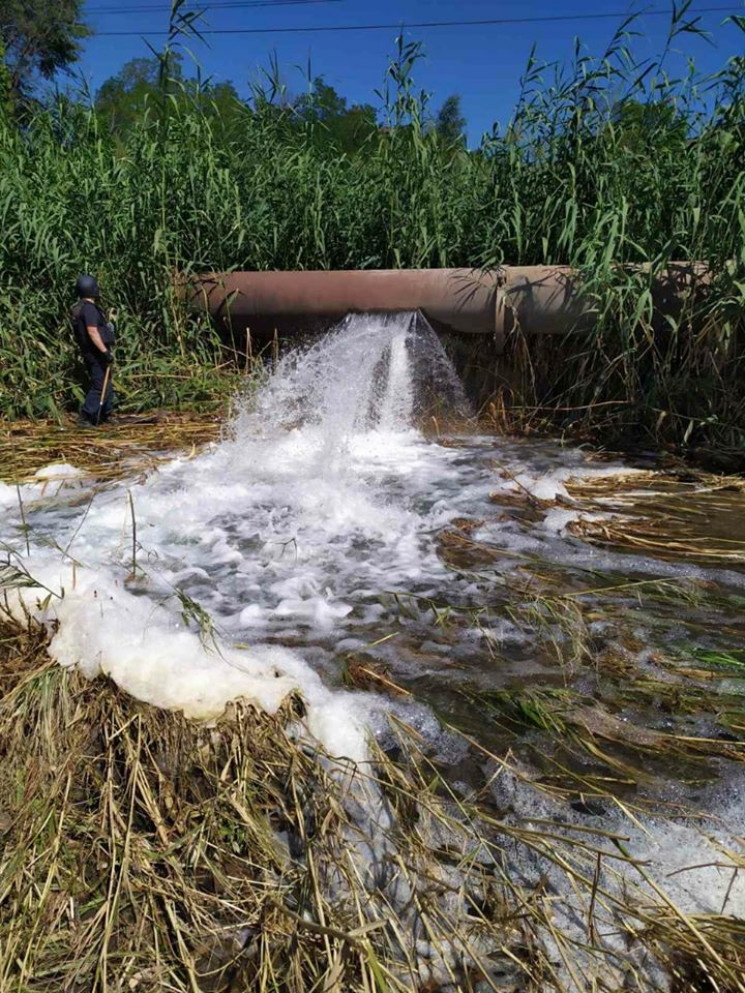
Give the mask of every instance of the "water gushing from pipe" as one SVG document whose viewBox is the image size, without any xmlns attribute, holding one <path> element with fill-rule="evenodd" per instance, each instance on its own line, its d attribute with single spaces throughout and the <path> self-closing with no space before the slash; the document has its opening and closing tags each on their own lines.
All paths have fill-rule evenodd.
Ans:
<svg viewBox="0 0 745 993">
<path fill-rule="evenodd" d="M 15 488 L 0 486 L 0 502 L 16 560 L 58 597 L 33 588 L 19 591 L 32 611 L 59 624 L 50 649 L 62 665 L 78 665 L 90 677 L 104 672 L 137 698 L 201 718 L 218 718 L 226 703 L 241 696 L 272 713 L 293 689 L 306 698 L 308 730 L 334 754 L 366 761 L 368 734 L 383 727 L 394 703 L 330 688 L 341 660 L 386 634 L 391 655 L 412 676 L 456 684 L 460 674 L 492 684 L 509 661 L 508 645 L 526 634 L 497 613 L 491 626 L 436 630 L 428 604 L 438 598 L 477 606 L 494 595 L 498 580 L 520 557 L 589 570 L 675 576 L 681 566 L 592 548 L 563 534 L 568 517 L 574 514 L 564 483 L 573 475 L 612 474 L 620 467 L 587 466 L 581 453 L 540 444 L 474 437 L 450 447 L 428 443 L 417 425 L 463 413 L 463 395 L 436 337 L 416 315 L 350 317 L 334 334 L 283 358 L 265 384 L 244 399 L 224 441 L 197 457 L 176 459 L 145 479 L 101 489 L 80 478 L 23 489 L 28 530 L 22 525 Z M 391 824 L 375 795 L 369 795 L 352 817 L 362 836 L 356 851 L 390 901 L 407 903 L 411 894 L 377 870 L 391 851 L 384 832 Z M 467 517 L 478 542 L 495 551 L 486 568 L 449 568 L 440 552 L 437 536 L 459 516 Z M 508 795 L 502 775 L 499 798 L 518 820 L 557 815 L 554 803 L 537 804 L 534 792 L 515 779 Z M 501 490 L 507 497 L 528 493 L 537 507 L 561 496 L 569 507 L 515 517 L 496 511 L 489 495 Z M 682 824 L 675 846 L 689 865 L 712 862 L 711 847 Z M 706 872 L 706 910 L 721 903 L 730 881 Z M 533 889 L 546 870 L 541 860 L 511 859 Z M 437 721 L 421 707 L 413 715 L 425 741 L 438 741 Z M 524 682 L 546 673 L 526 668 L 536 645 L 527 643 L 518 675 Z M 384 598 L 391 593 L 414 604 L 407 618 Z M 686 565 L 684 574 L 714 581 L 722 576 Z M 727 897 L 736 908 L 745 906 L 741 880 Z M 686 894 L 678 881 L 687 906 L 698 906 L 699 894 Z M 669 850 L 662 849 L 659 877 L 670 863 Z M 635 854 L 646 851 L 642 833 L 634 839 Z M 137 545 L 132 549 L 132 507 L 137 521 Z M 444 409 L 433 414 L 433 396 Z"/>
</svg>

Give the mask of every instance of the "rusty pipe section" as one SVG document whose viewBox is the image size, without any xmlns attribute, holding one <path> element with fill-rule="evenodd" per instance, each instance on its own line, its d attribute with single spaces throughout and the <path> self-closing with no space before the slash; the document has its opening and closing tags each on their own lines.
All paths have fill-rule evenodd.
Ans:
<svg viewBox="0 0 745 993">
<path fill-rule="evenodd" d="M 595 318 L 591 299 L 581 294 L 578 272 L 565 266 L 507 266 L 492 270 L 464 269 L 315 271 L 281 272 L 276 271 L 219 273 L 196 276 L 189 281 L 187 293 L 192 310 L 208 311 L 213 318 L 224 321 L 233 331 L 270 331 L 281 322 L 295 327 L 300 319 L 315 321 L 339 319 L 353 312 L 395 312 L 420 310 L 434 325 L 465 333 L 493 334 L 499 349 L 507 333 L 517 326 L 526 334 L 559 334 L 590 325 Z M 668 308 L 701 274 L 701 265 L 693 263 L 674 263 L 654 281 L 653 296 Z"/>
<path fill-rule="evenodd" d="M 466 333 L 482 333 L 495 330 L 500 274 L 481 270 L 443 269 L 439 270 L 378 270 L 267 272 L 239 272 L 203 275 L 192 280 L 191 306 L 208 310 L 213 317 L 227 321 L 233 326 L 254 326 L 257 320 L 277 318 L 307 318 L 340 319 L 348 313 L 422 311 L 428 319 Z"/>
</svg>

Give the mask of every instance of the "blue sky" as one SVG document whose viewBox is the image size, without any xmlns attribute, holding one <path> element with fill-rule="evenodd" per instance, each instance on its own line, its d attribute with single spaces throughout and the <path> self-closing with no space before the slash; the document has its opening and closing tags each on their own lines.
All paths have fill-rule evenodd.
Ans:
<svg viewBox="0 0 745 993">
<path fill-rule="evenodd" d="M 395 51 L 396 28 L 368 31 L 283 33 L 273 29 L 382 24 L 510 18 L 547 18 L 576 14 L 584 19 L 481 26 L 411 27 L 406 37 L 423 42 L 426 58 L 415 73 L 418 86 L 429 92 L 436 107 L 451 93 L 460 93 L 472 146 L 495 121 L 506 123 L 517 98 L 520 77 L 534 41 L 541 57 L 549 61 L 570 59 L 576 36 L 590 53 L 602 52 L 618 22 L 615 18 L 599 19 L 596 15 L 643 9 L 669 10 L 668 0 L 634 0 L 437 0 L 329 0 L 269 5 L 271 0 L 265 6 L 209 8 L 201 26 L 210 29 L 272 29 L 261 34 L 217 34 L 190 46 L 204 73 L 217 81 L 232 80 L 241 95 L 247 94 L 249 82 L 275 51 L 288 86 L 296 92 L 304 89 L 303 74 L 294 67 L 306 67 L 310 58 L 313 75 L 321 75 L 351 102 L 377 102 L 373 92 L 380 87 L 388 60 Z M 86 19 L 97 33 L 88 41 L 78 70 L 94 91 L 128 59 L 149 54 L 146 39 L 156 46 L 162 44 L 169 0 L 87 0 Z M 732 54 L 743 54 L 745 35 L 732 24 L 724 24 L 726 11 L 702 14 L 701 23 L 711 34 L 712 44 L 691 36 L 680 37 L 668 66 L 672 72 L 681 70 L 691 55 L 704 73 L 715 71 Z M 636 25 L 642 34 L 633 45 L 638 56 L 652 56 L 663 47 L 669 23 L 667 16 L 643 16 Z M 733 13 L 745 13 L 744 0 L 695 0 L 691 11 L 720 6 Z M 134 32 L 124 36 L 107 35 L 103 32 Z M 216 0 L 204 0 L 204 8 Z"/>
</svg>

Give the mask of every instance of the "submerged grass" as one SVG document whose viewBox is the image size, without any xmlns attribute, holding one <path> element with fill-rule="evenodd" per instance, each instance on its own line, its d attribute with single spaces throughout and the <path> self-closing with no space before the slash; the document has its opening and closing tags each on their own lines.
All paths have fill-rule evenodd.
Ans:
<svg viewBox="0 0 745 993">
<path fill-rule="evenodd" d="M 515 488 L 492 494 L 499 520 L 505 516 L 532 537 L 540 535 L 542 518 L 558 505 L 566 510 L 569 533 L 625 554 L 642 552 L 645 560 L 636 575 L 609 571 L 607 561 L 596 571 L 568 561 L 554 561 L 555 550 L 510 552 L 480 530 L 485 521 L 458 519 L 441 536 L 440 555 L 450 567 L 473 578 L 472 589 L 457 602 L 415 594 L 398 594 L 403 616 L 448 629 L 448 645 L 466 639 L 485 655 L 484 663 L 453 674 L 465 704 L 453 706 L 450 719 L 493 748 L 511 749 L 534 768 L 543 785 L 568 795 L 622 798 L 653 812 L 672 791 L 742 775 L 745 684 L 742 654 L 742 598 L 738 577 L 745 559 L 732 548 L 739 547 L 743 505 L 742 479 L 677 468 L 665 471 L 582 477 L 566 480 L 567 497 L 541 501 L 509 474 Z M 655 576 L 661 558 L 678 563 L 710 563 L 720 571 L 712 574 Z M 445 676 L 432 693 L 436 707 L 447 694 Z M 637 536 L 642 530 L 654 538 L 641 549 Z M 692 554 L 680 534 L 697 536 Z M 441 664 L 428 655 L 428 666 Z M 425 625 L 421 637 L 431 640 Z"/>
<path fill-rule="evenodd" d="M 51 630 L 5 619 L 0 626 L 0 987 L 10 993 L 141 990 L 366 993 L 531 993 L 601 991 L 744 993 L 745 933 L 732 912 L 745 862 L 741 842 L 712 815 L 646 796 L 661 766 L 683 779 L 705 784 L 713 762 L 742 765 L 745 728 L 735 696 L 705 697 L 697 671 L 674 682 L 636 672 L 624 656 L 597 656 L 588 617 L 599 597 L 645 597 L 679 604 L 681 591 L 669 581 L 633 581 L 588 575 L 568 592 L 549 568 L 525 561 L 490 603 L 474 608 L 400 595 L 400 608 L 427 614 L 439 628 L 488 623 L 490 610 L 508 611 L 552 651 L 568 675 L 565 687 L 473 694 L 482 726 L 500 723 L 508 739 L 502 750 L 450 728 L 451 740 L 469 770 L 464 783 L 419 732 L 394 715 L 381 745 L 371 742 L 370 762 L 353 773 L 348 764 L 331 758 L 304 732 L 302 699 L 292 695 L 274 716 L 237 701 L 210 727 L 139 703 L 102 678 L 92 682 L 51 662 L 46 652 Z M 639 856 L 627 836 L 641 825 L 651 844 L 669 820 L 712 836 L 716 871 L 728 879 L 718 909 L 694 912 L 675 896 L 659 866 Z M 623 722 L 608 706 L 603 684 L 615 684 L 614 698 L 641 714 L 667 695 L 671 706 L 698 715 L 714 706 L 724 738 Z M 375 657 L 374 644 L 368 654 L 349 657 L 344 681 L 404 701 L 411 695 Z M 42 435 L 15 469 L 23 479 L 49 460 L 48 435 Z M 156 428 L 174 443 L 176 426 L 137 425 L 137 453 L 164 442 Z M 211 637 L 196 604 L 184 596 L 181 610 Z M 453 525 L 469 541 L 482 522 L 459 518 Z M 212 427 L 186 421 L 182 439 Z M 107 441 L 103 441 L 102 479 L 109 478 Z M 18 575 L 5 583 L 33 584 L 31 576 Z"/>
<path fill-rule="evenodd" d="M 696 665 L 701 668 L 708 668 L 715 672 L 728 672 L 740 676 L 745 676 L 745 650 L 739 651 L 721 651 L 701 649 L 695 649 L 692 654 Z"/>
<path fill-rule="evenodd" d="M 726 709 L 741 702 L 734 696 L 718 695 L 700 687 L 650 680 L 637 687 L 633 679 L 629 688 L 598 685 L 592 699 L 574 689 L 530 688 L 477 692 L 468 696 L 482 709 L 483 717 L 510 733 L 513 741 L 519 746 L 527 729 L 537 729 L 543 734 L 529 746 L 529 751 L 540 756 L 540 763 L 550 774 L 555 788 L 600 797 L 614 796 L 635 797 L 634 802 L 653 811 L 664 800 L 654 794 L 654 785 L 673 775 L 676 782 L 705 782 L 719 775 L 710 758 L 742 764 L 745 760 L 745 742 L 740 738 L 684 729 L 662 731 L 648 725 L 662 714 L 674 714 L 678 720 L 692 713 L 698 719 L 709 715 L 709 728 L 715 728 L 714 719 L 726 714 L 729 726 L 736 711 Z M 622 717 L 613 711 L 623 706 Z"/>
<path fill-rule="evenodd" d="M 745 505 L 745 482 L 738 476 L 721 476 L 687 470 L 681 479 L 679 473 L 652 473 L 602 480 L 575 480 L 566 487 L 578 510 L 578 519 L 569 525 L 569 531 L 590 542 L 662 558 L 740 566 L 745 565 L 745 529 L 742 524 Z M 593 518 L 582 517 L 583 512 L 592 512 Z"/>
<path fill-rule="evenodd" d="M 741 921 L 731 915 L 745 863 L 741 842 L 711 814 L 645 799 L 640 792 L 662 764 L 691 780 L 706 781 L 710 762 L 742 763 L 743 715 L 732 695 L 720 697 L 722 738 L 633 726 L 606 710 L 600 683 L 631 681 L 629 705 L 640 710 L 665 694 L 665 681 L 630 673 L 628 659 L 596 656 L 588 618 L 598 597 L 645 597 L 680 603 L 675 584 L 589 576 L 567 593 L 551 570 L 524 562 L 521 577 L 476 609 L 400 595 L 400 608 L 424 613 L 440 628 L 489 622 L 488 611 L 508 610 L 552 650 L 569 675 L 596 678 L 590 687 L 474 695 L 481 724 L 503 722 L 511 740 L 500 750 L 452 729 L 448 731 L 469 769 L 464 783 L 420 733 L 391 713 L 391 727 L 360 770 L 331 758 L 304 732 L 302 699 L 292 695 L 274 716 L 237 701 L 210 727 L 136 702 L 104 678 L 92 682 L 51 662 L 46 650 L 51 631 L 5 619 L 0 625 L 0 985 L 11 993 L 142 990 L 367 993 L 532 993 L 627 990 L 744 993 L 745 945 Z M 659 866 L 639 856 L 627 836 L 641 824 L 653 842 L 667 820 L 715 837 L 713 859 L 726 880 L 720 907 L 698 912 L 680 904 Z M 377 661 L 372 651 L 348 660 L 346 683 L 407 700 L 391 671 Z M 22 479 L 48 460 L 47 440 L 42 438 L 16 470 Z M 212 637 L 200 607 L 184 595 L 182 613 Z M 161 443 L 152 425 L 139 426 L 137 452 Z M 697 676 L 685 681 L 692 713 L 704 709 Z M 461 519 L 453 524 L 469 542 L 480 522 Z M 33 577 L 19 574 L 5 583 L 33 584 Z M 204 427 L 186 422 L 185 438 Z M 109 476 L 107 441 L 101 473 Z M 521 748 L 533 731 L 543 736 Z"/>
</svg>

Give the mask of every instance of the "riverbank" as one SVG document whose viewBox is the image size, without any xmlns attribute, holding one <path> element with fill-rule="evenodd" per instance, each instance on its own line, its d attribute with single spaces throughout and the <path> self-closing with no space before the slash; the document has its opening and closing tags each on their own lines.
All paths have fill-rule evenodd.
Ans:
<svg viewBox="0 0 745 993">
<path fill-rule="evenodd" d="M 96 431 L 81 431 L 72 413 L 53 418 L 0 420 L 0 480 L 4 482 L 28 482 L 37 471 L 53 463 L 69 463 L 100 477 L 117 478 L 139 466 L 156 465 L 159 460 L 179 451 L 193 449 L 219 438 L 230 413 L 231 404 L 241 384 L 231 375 L 225 379 L 225 392 L 215 394 L 206 411 L 199 406 L 174 408 L 155 407 L 124 414 Z M 498 398 L 482 405 L 478 420 L 482 430 L 502 437 L 559 440 L 568 446 L 580 446 L 603 453 L 613 453 L 629 462 L 677 474 L 736 476 L 745 475 L 745 450 L 682 446 L 652 449 L 615 437 L 615 445 L 604 444 L 603 433 L 578 426 L 559 433 L 550 412 L 537 408 L 508 408 Z"/>
<path fill-rule="evenodd" d="M 156 410 L 148 413 L 121 417 L 94 430 L 79 428 L 75 414 L 59 419 L 24 419 L 0 422 L 0 481 L 7 483 L 29 483 L 46 478 L 52 481 L 61 466 L 72 466 L 78 471 L 103 481 L 117 479 L 151 469 L 181 451 L 197 451 L 204 445 L 219 438 L 227 417 L 229 405 L 224 399 L 220 410 L 211 413 Z M 39 477 L 37 473 L 46 469 L 48 473 Z"/>
</svg>

